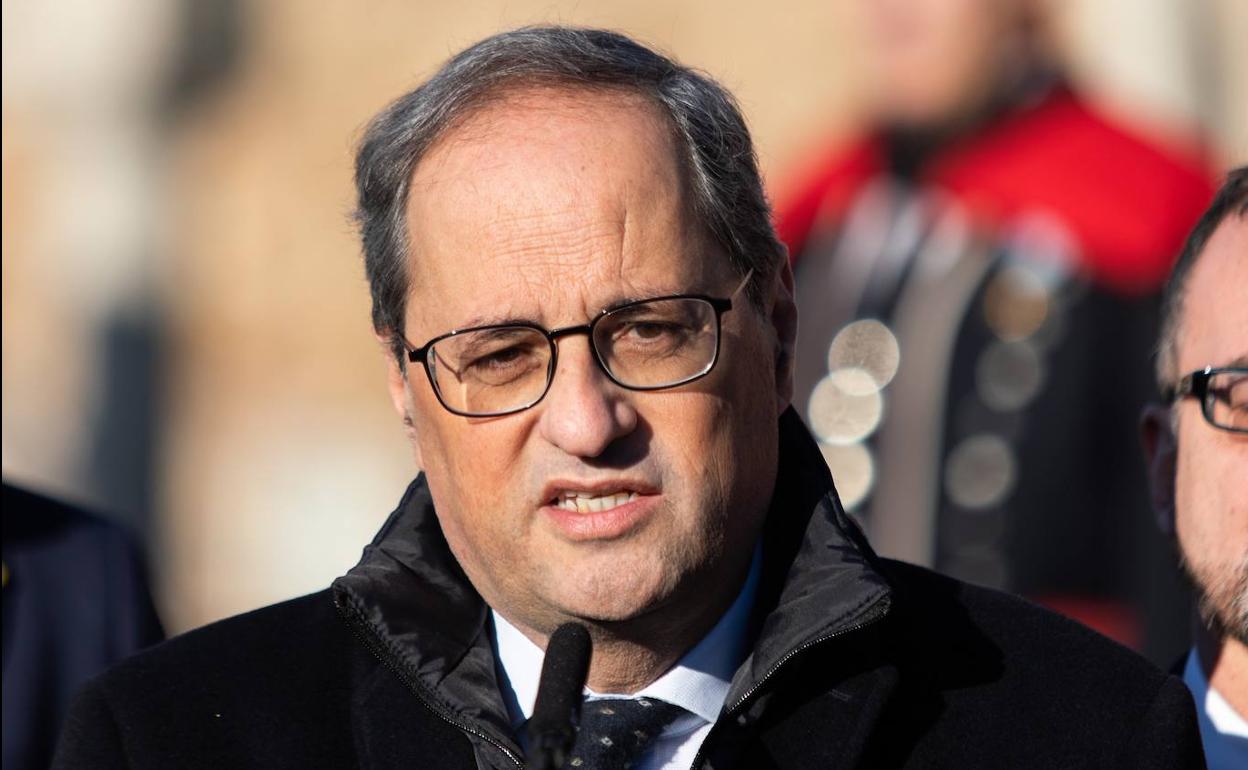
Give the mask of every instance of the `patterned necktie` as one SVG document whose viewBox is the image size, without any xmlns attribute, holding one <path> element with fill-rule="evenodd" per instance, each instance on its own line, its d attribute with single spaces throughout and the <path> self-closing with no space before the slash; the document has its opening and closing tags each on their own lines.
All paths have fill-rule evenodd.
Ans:
<svg viewBox="0 0 1248 770">
<path fill-rule="evenodd" d="M 656 700 L 640 698 L 636 699 L 605 699 L 588 701 L 584 704 L 576 740 L 566 766 L 586 770 L 624 770 L 634 763 L 668 725 L 687 711 L 681 707 Z"/>
</svg>

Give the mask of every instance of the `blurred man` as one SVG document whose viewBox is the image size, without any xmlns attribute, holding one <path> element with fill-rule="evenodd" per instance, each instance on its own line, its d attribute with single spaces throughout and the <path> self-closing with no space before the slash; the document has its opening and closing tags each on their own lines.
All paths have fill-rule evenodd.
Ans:
<svg viewBox="0 0 1248 770">
<path fill-rule="evenodd" d="M 790 271 L 771 223 L 748 130 L 730 95 L 710 80 L 615 33 L 537 27 L 494 36 L 457 55 L 429 81 L 386 108 L 369 126 L 356 160 L 359 212 L 376 331 L 388 363 L 390 394 L 423 470 L 357 565 L 329 590 L 196 631 L 105 675 L 85 690 L 62 743 L 58 763 L 140 767 L 355 767 L 506 768 L 560 765 L 536 696 L 544 653 L 557 671 L 575 668 L 550 639 L 568 622 L 580 624 L 592 640 L 587 699 L 574 735 L 568 707 L 553 730 L 572 737 L 565 766 L 600 770 L 672 768 L 1186 766 L 1201 762 L 1193 709 L 1183 684 L 1080 626 L 1001 594 L 963 585 L 914 567 L 880 561 L 841 510 L 820 453 L 789 405 L 796 320 Z M 581 704 L 582 683 L 568 673 L 566 702 Z"/>
<path fill-rule="evenodd" d="M 1149 458 L 1153 500 L 1163 531 L 1174 538 L 1198 599 L 1194 630 L 1195 644 L 1183 667 L 1183 677 L 1196 697 L 1205 752 L 1211 768 L 1248 768 L 1248 166 L 1234 170 L 1188 239 L 1166 289 L 1157 376 L 1168 405 L 1145 410 L 1142 435 Z"/>
<path fill-rule="evenodd" d="M 118 527 L 64 504 L 4 483 L 3 492 L 3 770 L 46 768 L 51 760 L 56 741 L 73 695 L 86 680 L 135 652 L 164 638 L 150 597 L 138 548 Z"/>
<path fill-rule="evenodd" d="M 1182 591 L 1156 578 L 1166 544 L 1141 523 L 1144 480 L 1129 439 L 1150 387 L 1146 354 L 1156 336 L 1153 298 L 1182 239 L 1212 192 L 1198 163 L 1142 140 L 1089 109 L 1067 86 L 1042 51 L 1040 4 L 1032 0 L 870 0 L 863 3 L 871 124 L 861 136 L 812 159 L 791 184 L 778 209 L 778 230 L 792 252 L 802 321 L 794 402 L 820 440 L 847 508 L 860 513 L 881 552 L 926 563 L 966 580 L 1026 593 L 1133 645 L 1145 642 L 1158 659 L 1173 655 L 1183 640 L 1165 638 Z"/>
</svg>

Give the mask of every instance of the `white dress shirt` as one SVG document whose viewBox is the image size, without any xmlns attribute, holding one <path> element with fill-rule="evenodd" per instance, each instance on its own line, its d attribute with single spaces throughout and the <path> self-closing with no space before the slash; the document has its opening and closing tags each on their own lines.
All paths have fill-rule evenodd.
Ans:
<svg viewBox="0 0 1248 770">
<path fill-rule="evenodd" d="M 633 766 L 637 770 L 686 770 L 691 767 L 698 751 L 723 707 L 733 675 L 747 654 L 746 633 L 759 577 L 761 557 L 757 548 L 750 570 L 738 597 L 708 634 L 659 679 L 636 693 L 628 695 L 597 693 L 586 687 L 586 700 L 609 698 L 652 698 L 682 707 L 688 712 L 667 727 Z M 513 727 L 523 744 L 525 740 L 523 726 L 533 712 L 544 652 L 499 614 L 492 611 L 500 672 L 501 686 Z"/>
<path fill-rule="evenodd" d="M 1196 703 L 1203 746 L 1209 770 L 1238 769 L 1248 768 L 1248 721 L 1233 708 L 1220 693 L 1210 687 L 1199 659 L 1197 650 L 1193 648 L 1184 667 L 1183 678 L 1192 693 Z"/>
</svg>

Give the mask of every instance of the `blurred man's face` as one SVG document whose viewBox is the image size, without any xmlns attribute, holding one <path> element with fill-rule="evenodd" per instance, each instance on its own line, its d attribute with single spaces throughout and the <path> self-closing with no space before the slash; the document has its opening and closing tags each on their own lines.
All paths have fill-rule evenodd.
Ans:
<svg viewBox="0 0 1248 770">
<path fill-rule="evenodd" d="M 559 338 L 557 370 L 546 398 L 529 410 L 492 419 L 459 417 L 442 408 L 419 364 L 391 372 L 392 396 L 412 423 L 412 437 L 450 547 L 485 600 L 521 628 L 543 635 L 565 620 L 620 621 L 659 611 L 697 614 L 735 592 L 747 565 L 775 483 L 778 416 L 788 403 L 788 376 L 776 368 L 777 329 L 741 295 L 723 317 L 720 360 L 707 377 L 680 387 L 652 392 L 628 391 L 612 383 L 595 363 L 585 335 Z M 727 298 L 741 281 L 689 212 L 688 195 L 668 126 L 654 108 L 640 98 L 532 90 L 490 106 L 445 136 L 419 165 L 413 177 L 408 214 L 412 262 L 405 336 L 415 346 L 448 331 L 492 323 L 522 321 L 553 329 L 587 323 L 597 312 L 625 301 L 687 292 Z M 789 302 L 783 280 L 774 280 L 769 308 Z M 579 494 L 581 511 L 567 501 Z"/>
<path fill-rule="evenodd" d="M 864 0 L 861 7 L 866 23 L 867 61 L 873 75 L 870 96 L 879 119 L 911 128 L 946 123 L 981 105 L 1008 67 L 1016 67 L 1025 36 L 1022 20 L 1024 0 Z"/>
<path fill-rule="evenodd" d="M 1230 633 L 1248 645 L 1248 436 L 1214 429 L 1203 419 L 1197 400 L 1188 398 L 1175 405 L 1179 412 L 1175 477 L 1175 521 L 1178 540 L 1187 563 L 1212 611 Z M 1190 274 L 1184 301 L 1178 340 L 1179 376 L 1207 366 L 1248 365 L 1248 219 L 1231 214 L 1214 232 Z"/>
</svg>

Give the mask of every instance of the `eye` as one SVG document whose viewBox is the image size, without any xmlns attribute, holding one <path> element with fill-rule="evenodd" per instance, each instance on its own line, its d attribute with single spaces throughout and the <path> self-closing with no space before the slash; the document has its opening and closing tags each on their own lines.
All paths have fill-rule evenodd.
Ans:
<svg viewBox="0 0 1248 770">
<path fill-rule="evenodd" d="M 643 341 L 653 341 L 666 338 L 671 339 L 679 337 L 688 333 L 689 329 L 679 324 L 668 321 L 648 320 L 639 320 L 624 324 L 620 329 L 617 337 L 630 337 Z"/>
<path fill-rule="evenodd" d="M 616 355 L 666 356 L 675 354 L 686 346 L 695 332 L 689 325 L 669 319 L 640 318 L 623 321 L 611 334 L 611 347 Z"/>
<path fill-rule="evenodd" d="M 1244 412 L 1248 411 L 1248 376 L 1244 376 L 1223 390 L 1219 391 L 1218 398 L 1225 401 L 1229 405 L 1231 409 L 1240 412 Z"/>
<path fill-rule="evenodd" d="M 679 338 L 695 332 L 699 324 L 698 315 L 688 302 L 680 300 L 660 300 L 636 305 L 617 312 L 612 319 L 610 336 L 613 340 L 635 342 Z"/>
<path fill-rule="evenodd" d="M 549 358 L 548 346 L 541 334 L 527 328 L 504 327 L 496 329 L 486 329 L 467 333 L 448 339 L 439 352 L 447 367 L 460 382 L 472 381 L 482 385 L 503 385 L 512 383 L 537 370 L 543 370 Z"/>
<path fill-rule="evenodd" d="M 524 375 L 541 365 L 541 357 L 532 345 L 524 345 L 516 344 L 494 350 L 487 353 L 477 355 L 468 362 L 465 368 L 467 374 L 492 384 L 499 384 Z"/>
<path fill-rule="evenodd" d="M 498 369 L 513 366 L 526 354 L 517 345 L 480 356 L 469 363 L 469 367 L 480 369 Z"/>
<path fill-rule="evenodd" d="M 1239 374 L 1224 375 L 1211 380 L 1208 390 L 1208 396 L 1209 400 L 1222 403 L 1236 410 L 1243 410 L 1248 408 L 1248 375 Z"/>
</svg>

